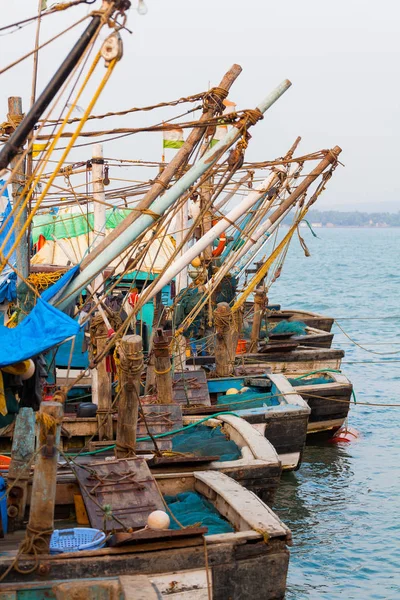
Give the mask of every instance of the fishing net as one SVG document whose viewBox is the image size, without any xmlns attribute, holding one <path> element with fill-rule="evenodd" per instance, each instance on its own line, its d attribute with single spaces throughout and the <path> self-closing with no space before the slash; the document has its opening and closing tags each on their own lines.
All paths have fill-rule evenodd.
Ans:
<svg viewBox="0 0 400 600">
<path fill-rule="evenodd" d="M 302 335 L 306 335 L 306 326 L 303 322 L 299 321 L 295 321 L 291 322 L 284 320 L 279 323 L 269 331 L 269 334 L 279 334 Z"/>
<path fill-rule="evenodd" d="M 234 532 L 234 529 L 228 521 L 224 519 L 212 504 L 202 496 L 195 492 L 186 492 L 173 496 L 165 496 L 164 498 L 168 506 L 169 510 L 183 526 L 204 526 L 208 527 L 208 535 Z M 171 518 L 170 529 L 176 530 L 180 529 L 179 525 Z"/>
<path fill-rule="evenodd" d="M 241 459 L 241 452 L 236 443 L 228 439 L 219 426 L 217 427 L 211 427 L 204 425 L 199 425 L 172 437 L 172 450 L 175 452 L 186 453 L 190 453 L 196 456 L 200 456 L 204 457 L 211 456 L 218 456 L 220 461 L 231 461 Z"/>
<path fill-rule="evenodd" d="M 251 389 L 249 391 L 234 395 L 235 394 L 227 395 L 220 395 L 217 400 L 217 405 L 229 405 L 230 410 L 236 410 L 250 408 L 259 408 L 265 405 L 268 406 L 275 406 L 279 405 L 279 399 L 271 393 L 266 393 Z"/>
<path fill-rule="evenodd" d="M 334 379 L 329 376 L 320 377 L 316 377 L 296 379 L 288 378 L 288 380 L 294 388 L 295 387 L 307 385 L 311 385 L 324 384 L 333 383 Z"/>
</svg>

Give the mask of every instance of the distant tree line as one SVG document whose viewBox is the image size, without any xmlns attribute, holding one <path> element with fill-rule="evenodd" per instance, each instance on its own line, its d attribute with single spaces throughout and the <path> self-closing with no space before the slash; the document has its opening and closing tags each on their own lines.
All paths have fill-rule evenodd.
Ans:
<svg viewBox="0 0 400 600">
<path fill-rule="evenodd" d="M 325 226 L 329 225 L 340 226 L 372 227 L 377 226 L 381 226 L 400 227 L 400 212 L 396 213 L 381 212 L 371 213 L 355 211 L 345 212 L 332 210 L 328 211 L 310 210 L 306 218 L 309 223 L 319 223 Z M 286 221 L 288 224 L 292 221 L 290 217 Z"/>
</svg>

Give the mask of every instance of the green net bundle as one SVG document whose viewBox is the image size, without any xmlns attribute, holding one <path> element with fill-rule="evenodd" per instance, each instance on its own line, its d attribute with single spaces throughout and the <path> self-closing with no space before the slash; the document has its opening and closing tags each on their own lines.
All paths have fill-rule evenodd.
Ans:
<svg viewBox="0 0 400 600">
<path fill-rule="evenodd" d="M 168 506 L 170 513 L 184 526 L 204 526 L 208 527 L 208 535 L 234 532 L 234 529 L 230 523 L 224 519 L 212 504 L 202 496 L 195 492 L 186 492 L 173 496 L 165 496 L 164 498 Z M 170 529 L 176 530 L 180 529 L 179 525 L 171 518 Z"/>
<path fill-rule="evenodd" d="M 269 331 L 270 335 L 276 334 L 299 335 L 306 335 L 306 326 L 303 322 L 299 321 L 295 321 L 291 322 L 291 321 L 284 320 L 279 323 Z"/>
<path fill-rule="evenodd" d="M 241 452 L 236 443 L 228 439 L 222 431 L 220 426 L 214 428 L 206 425 L 199 425 L 172 437 L 172 449 L 174 452 L 187 453 L 202 457 L 213 456 L 218 456 L 220 461 L 231 461 L 241 459 Z"/>
</svg>

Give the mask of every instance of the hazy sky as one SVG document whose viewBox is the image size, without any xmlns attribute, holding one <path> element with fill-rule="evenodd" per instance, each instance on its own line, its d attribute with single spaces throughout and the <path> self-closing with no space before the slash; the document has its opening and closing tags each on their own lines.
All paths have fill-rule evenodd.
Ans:
<svg viewBox="0 0 400 600">
<path fill-rule="evenodd" d="M 123 109 L 172 99 L 198 92 L 218 83 L 225 71 L 234 63 L 239 63 L 244 69 L 229 95 L 242 108 L 252 108 L 283 79 L 289 78 L 294 85 L 272 108 L 252 131 L 253 136 L 246 156 L 247 160 L 266 160 L 283 155 L 298 135 L 302 135 L 301 154 L 339 144 L 343 149 L 342 160 L 346 167 L 338 169 L 318 207 L 400 211 L 398 167 L 400 85 L 399 80 L 399 44 L 400 12 L 398 0 L 384 0 L 379 3 L 366 0 L 289 0 L 282 2 L 262 0 L 204 0 L 197 2 L 186 0 L 147 0 L 148 14 L 142 17 L 134 10 L 135 0 L 127 20 L 133 34 L 123 32 L 124 55 L 94 112 Z M 106 145 L 105 156 L 159 160 L 161 152 L 161 133 L 134 136 Z M 33 59 L 28 60 L 1 76 L 0 99 L 0 119 L 6 116 L 8 95 L 22 95 L 25 108 L 29 102 Z M 41 52 L 39 70 L 39 90 L 45 85 L 85 25 L 81 25 Z M 0 65 L 4 66 L 33 48 L 35 25 L 31 25 L 16 33 L 0 37 Z M 60 14 L 43 18 L 41 42 L 88 13 L 93 8 L 83 5 Z M 157 122 L 171 114 L 168 110 L 150 114 L 140 114 L 100 121 L 102 127 L 134 127 Z M 33 15 L 37 10 L 37 0 L 4 3 L 1 22 L 5 24 Z M 89 147 L 74 151 L 74 159 L 89 159 L 91 151 Z"/>
</svg>

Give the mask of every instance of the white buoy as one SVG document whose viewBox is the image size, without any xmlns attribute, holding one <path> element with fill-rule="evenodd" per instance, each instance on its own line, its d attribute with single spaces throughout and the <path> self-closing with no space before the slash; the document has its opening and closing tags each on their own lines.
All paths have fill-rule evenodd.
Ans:
<svg viewBox="0 0 400 600">
<path fill-rule="evenodd" d="M 231 395 L 238 394 L 239 392 L 239 390 L 235 388 L 231 388 L 226 391 L 226 395 Z"/>
<path fill-rule="evenodd" d="M 240 393 L 244 393 L 250 391 L 250 387 L 247 387 L 245 386 L 240 389 Z"/>
<path fill-rule="evenodd" d="M 168 514 L 164 511 L 160 510 L 157 510 L 150 513 L 147 520 L 147 524 L 149 528 L 159 530 L 164 529 L 168 529 L 170 524 L 170 518 Z"/>
<path fill-rule="evenodd" d="M 34 375 L 35 371 L 35 364 L 32 359 L 29 359 L 29 366 L 26 372 L 21 375 L 21 379 L 24 381 L 29 379 Z"/>
</svg>

